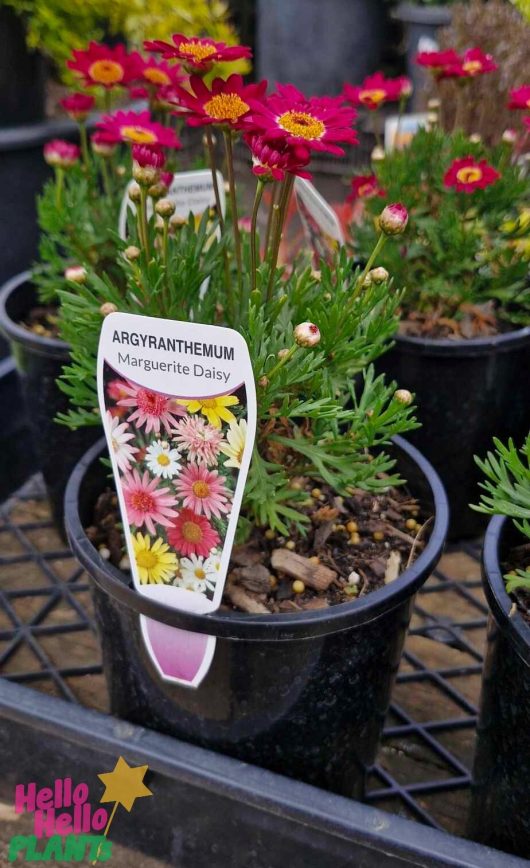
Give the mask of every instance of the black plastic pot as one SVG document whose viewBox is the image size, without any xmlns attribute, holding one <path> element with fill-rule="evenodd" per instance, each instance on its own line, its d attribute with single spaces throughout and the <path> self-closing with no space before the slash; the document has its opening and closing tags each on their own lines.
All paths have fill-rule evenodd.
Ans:
<svg viewBox="0 0 530 868">
<path fill-rule="evenodd" d="M 45 104 L 46 63 L 43 56 L 36 51 L 29 51 L 26 45 L 26 34 L 22 16 L 16 14 L 12 8 L 4 4 L 0 5 L 0 127 L 39 121 L 44 118 Z"/>
<path fill-rule="evenodd" d="M 63 505 L 64 493 L 70 473 L 80 457 L 101 433 L 99 427 L 80 429 L 74 432 L 54 422 L 57 413 L 66 411 L 69 406 L 68 397 L 56 386 L 56 380 L 69 360 L 69 347 L 63 340 L 40 337 L 19 324 L 37 302 L 35 289 L 30 281 L 30 272 L 25 272 L 8 281 L 0 291 L 0 328 L 9 341 L 20 378 L 21 389 L 26 408 L 26 416 L 36 450 L 37 464 L 43 475 L 51 504 L 53 517 L 59 529 L 63 532 Z"/>
<path fill-rule="evenodd" d="M 530 392 L 526 373 L 530 368 L 530 327 L 497 336 L 463 341 L 439 340 L 397 336 L 395 347 L 378 361 L 379 369 L 415 394 L 421 427 L 407 437 L 426 457 L 440 474 L 447 492 L 451 512 L 450 539 L 456 539 L 476 536 L 483 532 L 487 522 L 484 516 L 470 510 L 468 504 L 478 500 L 480 473 L 473 460 L 473 455 L 484 455 L 491 447 L 492 437 L 497 436 L 504 440 L 511 436 L 521 443 L 530 427 Z"/>
<path fill-rule="evenodd" d="M 427 578 L 440 557 L 447 527 L 447 505 L 442 485 L 432 468 L 417 451 L 396 437 L 400 469 L 406 477 L 412 466 L 420 468 L 422 483 L 414 492 L 435 517 L 431 538 L 416 562 L 391 584 L 359 600 L 322 610 L 286 615 L 248 615 L 221 611 L 204 616 L 179 612 L 143 596 L 130 587 L 128 577 L 104 561 L 85 535 L 84 527 L 91 522 L 95 500 L 105 484 L 105 470 L 98 459 L 105 449 L 102 442 L 92 447 L 73 472 L 65 497 L 65 523 L 72 550 L 94 581 L 95 610 L 103 649 L 103 664 L 109 688 L 112 712 L 129 720 L 341 794 L 362 796 L 366 768 L 373 763 L 411 612 L 414 594 Z M 169 625 L 217 637 L 217 645 L 210 671 L 196 690 L 161 681 L 145 651 L 139 627 L 139 613 Z"/>
<path fill-rule="evenodd" d="M 501 567 L 511 546 L 524 541 L 516 534 L 511 520 L 496 515 L 489 523 L 483 548 L 483 585 L 491 611 L 486 655 L 483 675 L 480 716 L 477 731 L 477 742 L 473 775 L 473 790 L 470 819 L 470 834 L 475 840 L 530 859 L 530 815 L 528 808 L 530 801 L 530 627 L 519 612 L 513 609 L 512 601 L 506 591 Z"/>
<path fill-rule="evenodd" d="M 426 47 L 437 41 L 439 29 L 451 24 L 451 12 L 449 6 L 439 5 L 422 6 L 412 2 L 401 2 L 392 13 L 392 17 L 403 25 L 404 33 L 404 48 L 406 56 L 407 75 L 412 79 L 414 90 L 411 102 L 411 108 L 416 111 L 424 109 L 426 105 L 426 92 L 428 80 L 428 74 L 414 62 L 416 54 L 425 46 L 424 50 L 433 50 Z"/>
<path fill-rule="evenodd" d="M 9 408 L 9 412 L 4 413 L 0 433 L 0 503 L 5 500 L 28 479 L 30 475 L 37 470 L 35 452 L 24 406 L 20 396 L 20 385 L 13 358 L 9 358 L 0 361 L 0 407 Z"/>
</svg>

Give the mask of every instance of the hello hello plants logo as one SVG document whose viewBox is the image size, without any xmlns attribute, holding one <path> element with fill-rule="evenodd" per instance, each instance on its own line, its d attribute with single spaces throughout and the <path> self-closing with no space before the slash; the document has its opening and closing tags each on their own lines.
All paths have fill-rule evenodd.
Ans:
<svg viewBox="0 0 530 868">
<path fill-rule="evenodd" d="M 84 782 L 74 783 L 71 778 L 56 779 L 51 786 L 37 787 L 36 783 L 18 784 L 15 790 L 15 813 L 20 814 L 33 814 L 33 835 L 14 835 L 9 842 L 8 858 L 9 862 L 79 862 L 88 860 L 93 864 L 109 860 L 112 855 L 112 843 L 107 836 L 119 804 L 130 812 L 137 798 L 154 795 L 143 782 L 148 766 L 131 766 L 120 756 L 113 770 L 97 775 L 105 788 L 97 803 L 91 803 L 89 785 Z M 98 806 L 104 803 L 114 803 L 111 810 Z"/>
</svg>

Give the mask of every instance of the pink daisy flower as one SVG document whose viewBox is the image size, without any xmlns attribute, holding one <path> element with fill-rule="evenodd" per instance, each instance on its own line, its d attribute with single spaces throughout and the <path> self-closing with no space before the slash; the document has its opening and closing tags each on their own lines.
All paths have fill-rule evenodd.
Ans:
<svg viewBox="0 0 530 868">
<path fill-rule="evenodd" d="M 230 511 L 231 505 L 228 499 L 231 493 L 224 485 L 227 477 L 220 477 L 217 470 L 211 471 L 204 465 L 198 465 L 191 463 L 181 473 L 175 486 L 178 495 L 183 498 L 183 504 L 197 514 L 204 513 L 209 520 L 213 516 L 219 518 Z"/>
<path fill-rule="evenodd" d="M 158 488 L 158 478 L 150 479 L 147 469 L 141 477 L 138 470 L 134 469 L 131 473 L 126 474 L 122 479 L 122 485 L 129 523 L 137 528 L 141 528 L 145 524 L 147 530 L 152 536 L 156 534 L 155 523 L 167 527 L 171 526 L 171 520 L 176 517 L 177 511 L 173 508 L 176 503 L 176 498 L 168 493 L 168 488 Z"/>
<path fill-rule="evenodd" d="M 128 380 L 122 387 L 127 396 L 118 400 L 118 406 L 135 408 L 133 413 L 128 418 L 128 422 L 133 422 L 140 428 L 145 425 L 145 433 L 148 434 L 152 431 L 159 435 L 162 425 L 169 434 L 177 421 L 177 417 L 185 415 L 185 410 L 177 404 L 170 396 L 147 389 Z"/>
<path fill-rule="evenodd" d="M 223 42 L 219 42 L 209 38 L 189 37 L 182 34 L 175 34 L 171 37 L 172 43 L 165 42 L 161 40 L 144 41 L 144 50 L 161 54 L 164 59 L 178 59 L 190 72 L 199 72 L 203 75 L 210 70 L 215 63 L 227 62 L 252 57 L 252 50 L 246 46 L 228 46 Z"/>
<path fill-rule="evenodd" d="M 120 110 L 111 115 L 105 115 L 97 122 L 97 126 L 105 140 L 113 143 L 122 142 L 133 144 L 149 145 L 156 147 L 180 148 L 180 142 L 174 130 L 159 123 L 152 121 L 149 111 L 136 112 Z"/>
<path fill-rule="evenodd" d="M 178 422 L 174 431 L 176 441 L 180 447 L 187 450 L 189 458 L 197 462 L 210 466 L 216 464 L 221 445 L 223 441 L 223 436 L 220 430 L 209 424 L 201 417 L 188 415 Z"/>
<path fill-rule="evenodd" d="M 192 510 L 184 508 L 180 511 L 177 518 L 168 529 L 167 534 L 168 541 L 173 548 L 181 554 L 186 556 L 194 554 L 205 557 L 209 556 L 213 548 L 218 546 L 220 539 L 219 535 L 204 516 L 195 514 Z"/>
<path fill-rule="evenodd" d="M 130 432 L 127 423 L 121 423 L 118 417 L 113 416 L 111 412 L 107 410 L 106 417 L 107 425 L 111 444 L 115 458 L 119 468 L 122 472 L 127 472 L 130 468 L 130 463 L 134 458 L 135 453 L 139 451 L 137 447 L 131 445 L 128 441 L 134 438 L 134 434 Z"/>
</svg>

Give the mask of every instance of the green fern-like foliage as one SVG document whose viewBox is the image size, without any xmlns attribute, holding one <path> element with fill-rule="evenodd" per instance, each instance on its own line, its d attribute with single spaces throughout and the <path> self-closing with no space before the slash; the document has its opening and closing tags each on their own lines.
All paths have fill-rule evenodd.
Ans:
<svg viewBox="0 0 530 868">
<path fill-rule="evenodd" d="M 486 480 L 480 485 L 483 490 L 479 505 L 472 507 L 477 511 L 491 515 L 504 515 L 513 519 L 516 526 L 524 536 L 530 540 L 530 433 L 521 449 L 517 448 L 511 438 L 505 446 L 498 438 L 494 439 L 495 451 L 490 451 L 484 460 L 476 457 L 476 463 L 484 474 Z M 508 593 L 521 588 L 530 593 L 530 571 L 518 569 L 515 574 L 505 576 Z"/>
<path fill-rule="evenodd" d="M 406 286 L 404 308 L 421 312 L 443 311 L 443 315 L 458 318 L 463 305 L 495 301 L 499 315 L 511 323 L 527 322 L 530 315 L 529 263 L 521 249 L 521 240 L 528 235 L 528 226 L 522 234 L 519 208 L 530 200 L 530 180 L 519 167 L 510 163 L 509 145 L 502 144 L 490 151 L 462 134 L 448 135 L 437 129 L 419 131 L 408 148 L 390 153 L 377 168 L 378 181 L 386 191 L 386 202 L 401 200 L 409 210 L 409 228 L 402 244 L 387 245 L 379 260 L 393 275 L 398 285 Z M 454 159 L 469 155 L 486 160 L 500 171 L 501 177 L 495 184 L 471 194 L 461 193 L 445 187 L 442 178 Z M 377 232 L 374 219 L 385 200 L 378 198 L 367 203 L 367 213 L 363 226 L 352 228 L 353 244 L 362 257 L 372 249 Z"/>
</svg>

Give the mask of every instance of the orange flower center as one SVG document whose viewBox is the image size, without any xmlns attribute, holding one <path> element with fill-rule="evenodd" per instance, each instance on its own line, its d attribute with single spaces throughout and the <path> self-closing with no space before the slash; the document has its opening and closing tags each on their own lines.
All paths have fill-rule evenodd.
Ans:
<svg viewBox="0 0 530 868">
<path fill-rule="evenodd" d="M 155 144 L 158 140 L 155 133 L 143 127 L 131 125 L 132 126 L 123 126 L 120 130 L 122 136 L 129 141 L 138 144 Z"/>
<path fill-rule="evenodd" d="M 239 95 L 235 93 L 221 93 L 214 96 L 204 104 L 204 111 L 211 117 L 217 120 L 236 120 L 249 111 L 249 105 L 241 99 Z"/>
<path fill-rule="evenodd" d="M 159 85 L 167 85 L 171 83 L 171 80 L 167 73 L 162 70 L 155 68 L 146 68 L 143 73 L 145 79 L 151 83 Z"/>
<path fill-rule="evenodd" d="M 370 183 L 365 183 L 360 186 L 358 192 L 359 196 L 362 197 L 369 196 L 373 192 L 374 188 L 372 184 Z"/>
<path fill-rule="evenodd" d="M 283 129 L 298 137 L 308 140 L 320 139 L 324 134 L 326 130 L 325 125 L 322 121 L 308 113 L 291 110 L 278 117 L 278 125 Z"/>
<path fill-rule="evenodd" d="M 204 480 L 199 480 L 194 482 L 192 486 L 192 490 L 195 496 L 200 498 L 204 498 L 208 496 L 210 491 L 208 484 Z"/>
<path fill-rule="evenodd" d="M 142 550 L 136 555 L 136 559 L 138 567 L 148 569 L 146 570 L 153 569 L 158 563 L 158 558 L 156 554 L 149 550 Z"/>
<path fill-rule="evenodd" d="M 212 45 L 190 42 L 184 42 L 180 44 L 179 49 L 180 53 L 187 55 L 196 60 L 201 61 L 216 53 L 216 48 Z"/>
<path fill-rule="evenodd" d="M 359 98 L 362 103 L 377 104 L 381 103 L 386 97 L 386 91 L 382 89 L 367 89 L 369 90 L 364 90 L 359 93 Z"/>
<path fill-rule="evenodd" d="M 469 183 L 473 183 L 479 181 L 482 177 L 483 174 L 481 169 L 478 167 L 464 167 L 457 171 L 456 178 L 461 182 L 466 184 Z"/>
<path fill-rule="evenodd" d="M 155 503 L 154 498 L 148 493 L 141 491 L 132 494 L 130 498 L 131 506 L 136 510 L 143 512 L 150 512 L 154 509 Z"/>
<path fill-rule="evenodd" d="M 123 67 L 117 62 L 110 60 L 98 60 L 91 64 L 88 70 L 88 74 L 92 80 L 98 83 L 106 85 L 119 83 L 123 79 L 124 73 Z"/>
<path fill-rule="evenodd" d="M 482 70 L 482 63 L 478 59 L 473 61 L 468 61 L 462 64 L 462 69 L 471 75 L 472 75 Z"/>
<path fill-rule="evenodd" d="M 197 523 L 190 521 L 185 521 L 182 526 L 182 535 L 184 539 L 188 542 L 195 543 L 195 544 L 201 542 L 203 535 L 201 527 Z"/>
</svg>

